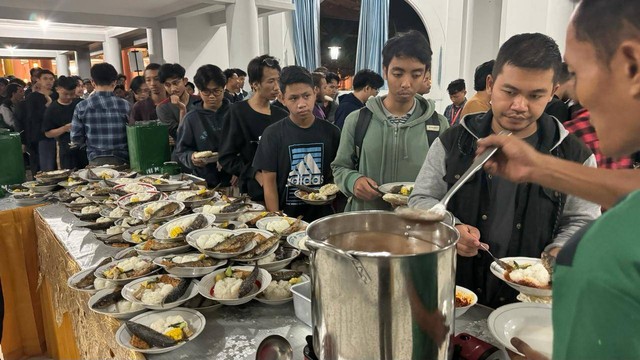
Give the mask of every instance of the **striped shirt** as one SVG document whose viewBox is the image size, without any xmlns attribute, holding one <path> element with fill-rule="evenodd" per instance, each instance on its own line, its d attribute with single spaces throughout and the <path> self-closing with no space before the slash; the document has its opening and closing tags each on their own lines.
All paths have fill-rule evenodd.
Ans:
<svg viewBox="0 0 640 360">
<path fill-rule="evenodd" d="M 131 109 L 130 102 L 115 96 L 112 92 L 104 91 L 96 91 L 86 100 L 79 103 L 75 109 L 72 121 L 71 136 L 72 142 L 79 145 L 86 144 L 88 159 L 93 160 L 99 157 L 112 156 L 128 161 L 128 153 L 126 127 Z"/>
<path fill-rule="evenodd" d="M 417 105 L 417 102 L 414 98 L 414 102 L 412 108 L 403 116 L 399 117 L 393 114 L 383 105 L 383 110 L 388 121 L 392 124 L 397 126 L 398 125 L 404 124 L 412 115 L 415 110 Z"/>
</svg>

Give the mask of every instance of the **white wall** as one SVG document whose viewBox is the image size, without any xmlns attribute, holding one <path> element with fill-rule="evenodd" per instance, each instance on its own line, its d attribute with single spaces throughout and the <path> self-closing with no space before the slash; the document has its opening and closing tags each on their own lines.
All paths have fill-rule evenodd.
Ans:
<svg viewBox="0 0 640 360">
<path fill-rule="evenodd" d="M 267 16 L 268 19 L 266 28 L 268 32 L 268 47 L 264 46 L 264 42 L 261 46 L 261 49 L 263 49 L 271 55 L 279 59 L 281 66 L 295 65 L 295 56 L 293 40 L 293 36 L 291 31 L 292 27 L 292 13 L 290 12 Z"/>
<path fill-rule="evenodd" d="M 179 63 L 180 61 L 179 51 L 178 44 L 178 35 L 177 28 L 162 28 L 161 32 L 164 61 L 168 63 Z"/>
<path fill-rule="evenodd" d="M 226 26 L 222 26 L 214 27 L 210 25 L 210 17 L 206 14 L 194 16 L 177 18 L 178 40 L 178 47 L 180 55 L 180 63 L 186 70 L 186 75 L 191 81 L 199 67 L 206 64 L 212 64 L 218 66 L 223 70 L 229 67 L 227 36 L 226 30 Z"/>
</svg>

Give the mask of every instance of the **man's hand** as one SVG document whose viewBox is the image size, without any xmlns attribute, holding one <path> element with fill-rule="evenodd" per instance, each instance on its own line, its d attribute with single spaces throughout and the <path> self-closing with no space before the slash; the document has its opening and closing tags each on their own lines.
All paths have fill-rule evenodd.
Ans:
<svg viewBox="0 0 640 360">
<path fill-rule="evenodd" d="M 354 184 L 353 192 L 355 196 L 359 199 L 367 201 L 371 201 L 378 198 L 382 195 L 377 191 L 378 185 L 373 179 L 363 176 L 358 178 Z"/>
<path fill-rule="evenodd" d="M 67 123 L 64 127 L 64 132 L 70 132 L 72 127 L 72 125 L 70 122 L 68 125 Z"/>
<path fill-rule="evenodd" d="M 195 153 L 196 152 L 192 153 L 191 158 L 192 164 L 197 167 L 204 167 L 208 164 L 202 159 L 194 157 Z"/>
<path fill-rule="evenodd" d="M 534 350 L 527 344 L 519 338 L 513 337 L 510 341 L 513 346 L 521 353 L 525 355 L 523 356 L 515 353 L 511 350 L 507 349 L 508 354 L 512 360 L 549 360 L 549 358 Z"/>
<path fill-rule="evenodd" d="M 544 155 L 540 153 L 524 141 L 514 136 L 498 135 L 492 135 L 478 141 L 478 148 L 475 154 L 480 154 L 490 146 L 497 146 L 499 149 L 497 153 L 485 163 L 484 168 L 490 174 L 497 175 L 518 183 L 531 181 L 532 176 L 542 166 L 544 166 Z"/>
<path fill-rule="evenodd" d="M 234 186 L 238 186 L 239 179 L 236 175 L 232 175 L 231 181 L 230 182 L 231 186 L 236 187 Z"/>
<path fill-rule="evenodd" d="M 171 95 L 170 97 L 171 103 L 177 106 L 180 110 L 181 111 L 186 111 L 186 105 L 184 104 L 180 101 L 180 97 L 176 95 Z"/>
<path fill-rule="evenodd" d="M 477 255 L 481 243 L 480 240 L 480 233 L 478 229 L 472 226 L 464 224 L 456 225 L 456 227 L 460 234 L 460 238 L 457 244 L 457 251 L 459 255 L 467 257 L 471 257 Z M 488 249 L 488 245 L 484 244 L 486 245 Z"/>
<path fill-rule="evenodd" d="M 46 101 L 45 106 L 48 107 L 52 102 L 53 101 L 50 95 L 48 94 L 43 94 L 45 97 Z"/>
</svg>

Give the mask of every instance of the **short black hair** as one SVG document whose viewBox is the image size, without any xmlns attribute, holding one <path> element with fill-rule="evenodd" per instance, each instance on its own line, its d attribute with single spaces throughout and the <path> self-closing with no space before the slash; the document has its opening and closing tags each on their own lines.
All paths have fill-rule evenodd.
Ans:
<svg viewBox="0 0 640 360">
<path fill-rule="evenodd" d="M 154 70 L 159 70 L 161 67 L 161 65 L 157 63 L 150 63 L 145 67 L 145 71 L 149 70 L 156 71 Z"/>
<path fill-rule="evenodd" d="M 226 83 L 226 77 L 222 70 L 217 66 L 208 64 L 200 67 L 197 71 L 194 77 L 194 81 L 197 87 L 201 91 L 206 89 L 208 84 L 212 81 L 219 87 L 224 87 Z"/>
<path fill-rule="evenodd" d="M 83 84 L 89 84 L 91 83 L 91 79 L 87 78 L 86 78 L 84 79 L 83 80 Z"/>
<path fill-rule="evenodd" d="M 247 73 L 243 70 L 239 68 L 236 68 L 234 69 L 236 73 L 239 77 L 246 77 L 247 75 Z"/>
<path fill-rule="evenodd" d="M 340 79 L 339 75 L 333 72 L 327 72 L 326 75 L 326 79 L 327 83 L 329 83 L 335 80 L 339 84 L 341 79 Z"/>
<path fill-rule="evenodd" d="M 615 52 L 622 41 L 632 38 L 640 39 L 640 2 L 636 0 L 581 0 L 572 19 L 577 40 L 589 42 L 595 49 L 598 59 L 608 65 Z"/>
<path fill-rule="evenodd" d="M 179 64 L 175 63 L 175 64 L 168 63 L 160 66 L 158 75 L 160 83 L 163 83 L 172 78 L 182 79 L 185 77 L 186 69 Z"/>
<path fill-rule="evenodd" d="M 124 78 L 125 82 L 127 80 L 127 76 L 126 76 L 123 74 L 118 74 L 118 80 L 122 78 Z"/>
<path fill-rule="evenodd" d="M 313 81 L 314 87 L 320 87 L 323 78 L 324 79 L 326 80 L 326 77 L 324 73 L 320 72 L 313 72 L 311 74 Z"/>
<path fill-rule="evenodd" d="M 525 33 L 512 36 L 500 47 L 492 73 L 493 80 L 497 78 L 505 65 L 512 65 L 519 68 L 534 70 L 547 70 L 551 69 L 553 72 L 553 83 L 557 84 L 561 69 L 562 63 L 562 57 L 557 43 L 549 36 L 539 33 Z"/>
<path fill-rule="evenodd" d="M 135 93 L 139 91 L 143 84 L 145 84 L 145 80 L 143 76 L 137 76 L 133 78 L 130 83 L 129 88 Z"/>
<path fill-rule="evenodd" d="M 488 75 L 492 74 L 493 68 L 494 68 L 495 60 L 490 60 L 483 63 L 476 67 L 474 75 L 474 91 L 482 91 L 486 90 L 486 80 Z"/>
<path fill-rule="evenodd" d="M 313 71 L 316 72 L 320 72 L 325 74 L 325 75 L 329 72 L 328 68 L 324 66 L 321 66 L 317 68 Z"/>
<path fill-rule="evenodd" d="M 314 86 L 314 81 L 311 74 L 308 70 L 302 67 L 298 66 L 288 66 L 282 69 L 280 77 L 280 89 L 284 95 L 286 91 L 286 86 L 296 84 L 304 84 L 309 85 L 312 89 Z"/>
<path fill-rule="evenodd" d="M 77 80 L 73 77 L 69 77 L 62 75 L 60 76 L 59 76 L 56 83 L 56 87 L 60 87 L 65 90 L 72 91 L 70 90 L 75 90 L 77 87 Z"/>
<path fill-rule="evenodd" d="M 100 63 L 92 66 L 90 71 L 92 79 L 95 84 L 99 86 L 108 86 L 112 84 L 117 81 L 117 72 L 115 68 L 111 64 L 107 63 Z"/>
<path fill-rule="evenodd" d="M 41 68 L 38 68 L 34 67 L 29 70 L 31 78 L 32 77 L 37 77 L 39 72 L 41 71 Z"/>
<path fill-rule="evenodd" d="M 114 88 L 114 93 L 117 90 L 121 90 L 126 92 L 124 85 L 116 85 Z"/>
<path fill-rule="evenodd" d="M 18 78 L 13 78 L 8 82 L 11 84 L 17 84 L 21 86 L 21 87 L 25 87 L 26 85 L 26 83 L 22 80 Z"/>
<path fill-rule="evenodd" d="M 400 33 L 390 39 L 386 42 L 382 51 L 383 63 L 383 67 L 387 69 L 393 57 L 405 57 L 417 59 L 421 63 L 425 64 L 425 70 L 431 70 L 432 51 L 429 42 L 423 34 L 416 30 L 411 30 L 405 33 Z"/>
<path fill-rule="evenodd" d="M 9 84 L 9 80 L 5 79 L 7 78 L 1 77 L 0 78 L 0 84 L 2 84 L 6 86 Z"/>
<path fill-rule="evenodd" d="M 447 88 L 449 95 L 452 95 L 461 91 L 465 91 L 466 89 L 466 85 L 464 79 L 457 79 L 451 82 L 450 82 Z"/>
<path fill-rule="evenodd" d="M 260 56 L 253 58 L 249 63 L 247 67 L 247 71 L 249 79 L 249 83 L 252 84 L 256 82 L 261 82 L 263 77 L 264 72 L 264 68 L 268 67 L 276 70 L 281 73 L 281 68 L 278 61 L 275 57 L 265 54 Z"/>
<path fill-rule="evenodd" d="M 80 76 L 75 75 L 71 76 L 71 77 L 77 81 L 75 82 L 79 82 L 84 83 L 82 78 Z"/>
<path fill-rule="evenodd" d="M 193 90 L 195 90 L 195 86 L 194 83 L 190 82 L 186 82 L 188 83 L 184 86 L 186 87 L 190 87 Z"/>
<path fill-rule="evenodd" d="M 363 69 L 356 73 L 353 79 L 353 87 L 356 92 L 368 86 L 374 89 L 380 89 L 384 84 L 384 79 L 377 73 L 369 69 Z"/>
<path fill-rule="evenodd" d="M 18 90 L 19 89 L 24 87 L 19 84 L 15 83 L 11 83 L 7 85 L 6 90 L 6 99 L 10 100 L 14 93 L 15 94 Z"/>
<path fill-rule="evenodd" d="M 573 75 L 569 72 L 567 63 L 563 62 L 561 68 L 560 67 L 560 72 L 558 76 L 558 82 L 559 84 L 563 84 L 570 80 L 572 76 Z"/>
<path fill-rule="evenodd" d="M 55 79 L 55 75 L 51 70 L 45 69 L 41 69 L 37 76 L 39 80 L 42 76 L 47 74 L 53 76 Z"/>
<path fill-rule="evenodd" d="M 230 68 L 223 70 L 223 72 L 226 80 L 225 83 L 226 86 L 226 82 L 227 82 L 232 78 L 234 74 L 237 75 L 236 69 Z"/>
</svg>

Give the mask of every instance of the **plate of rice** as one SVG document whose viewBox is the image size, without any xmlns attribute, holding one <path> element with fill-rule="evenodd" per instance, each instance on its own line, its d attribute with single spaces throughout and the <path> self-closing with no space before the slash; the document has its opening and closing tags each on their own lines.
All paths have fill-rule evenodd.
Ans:
<svg viewBox="0 0 640 360">
<path fill-rule="evenodd" d="M 104 307 L 97 307 L 95 306 L 98 301 L 109 294 L 114 293 L 114 289 L 103 289 L 94 294 L 88 301 L 88 306 L 90 310 L 99 314 L 109 316 L 118 319 L 129 319 L 146 311 L 146 308 L 139 304 L 133 303 L 123 298 L 114 303 Z"/>
<path fill-rule="evenodd" d="M 198 289 L 200 294 L 204 297 L 218 302 L 222 304 L 231 306 L 240 305 L 247 303 L 266 290 L 273 279 L 267 270 L 257 268 L 258 274 L 248 293 L 240 298 L 243 282 L 248 278 L 255 268 L 254 266 L 234 266 L 223 269 L 219 269 L 201 279 Z"/>
<path fill-rule="evenodd" d="M 257 228 L 280 234 L 284 237 L 286 237 L 292 233 L 305 230 L 309 223 L 295 218 L 283 216 L 284 217 L 276 216 L 271 217 L 266 217 L 257 221 L 256 226 Z"/>
<path fill-rule="evenodd" d="M 229 259 L 247 252 L 253 249 L 258 244 L 253 240 L 249 241 L 240 251 L 227 251 L 219 250 L 221 251 L 212 250 L 215 246 L 232 237 L 241 234 L 236 231 L 217 229 L 203 229 L 201 230 L 197 230 L 187 235 L 187 243 L 201 252 L 216 259 Z"/>
<path fill-rule="evenodd" d="M 305 255 L 310 256 L 310 251 L 306 245 L 306 241 L 309 237 L 306 235 L 306 231 L 300 231 L 292 234 L 287 237 L 287 243 L 293 247 L 301 251 Z"/>
<path fill-rule="evenodd" d="M 551 275 L 542 264 L 542 260 L 537 258 L 523 257 L 508 257 L 500 259 L 510 265 L 517 267 L 514 270 L 508 271 L 499 266 L 496 262 L 492 262 L 490 266 L 491 272 L 497 277 L 519 292 L 526 295 L 538 297 L 550 297 L 552 293 L 551 286 Z"/>
<path fill-rule="evenodd" d="M 168 295 L 177 288 L 177 284 L 183 279 L 170 275 L 165 274 L 163 275 L 157 275 L 141 278 L 133 281 L 124 286 L 122 290 L 122 294 L 125 299 L 149 309 L 155 310 L 170 309 L 181 305 L 198 294 L 198 281 L 186 279 L 189 283 L 185 291 L 181 294 L 177 300 L 169 302 L 164 302 Z"/>
<path fill-rule="evenodd" d="M 308 276 L 303 274 L 298 277 L 293 277 L 290 279 L 280 279 L 276 280 L 275 274 L 272 274 L 272 280 L 264 291 L 256 297 L 256 301 L 269 305 L 281 305 L 293 301 L 293 295 L 291 291 L 291 286 L 311 280 Z"/>
</svg>

